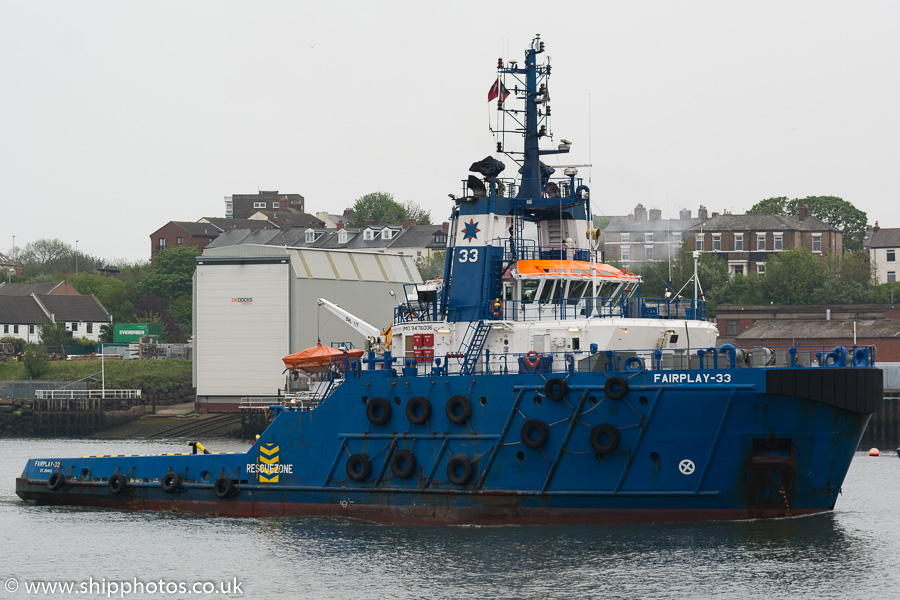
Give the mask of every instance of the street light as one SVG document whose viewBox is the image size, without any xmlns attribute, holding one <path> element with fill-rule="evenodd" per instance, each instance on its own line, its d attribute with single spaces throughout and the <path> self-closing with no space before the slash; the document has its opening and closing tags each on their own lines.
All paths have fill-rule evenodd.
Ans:
<svg viewBox="0 0 900 600">
<path fill-rule="evenodd" d="M 75 273 L 77 276 L 78 272 L 78 246 L 79 240 L 76 240 L 75 257 Z"/>
</svg>

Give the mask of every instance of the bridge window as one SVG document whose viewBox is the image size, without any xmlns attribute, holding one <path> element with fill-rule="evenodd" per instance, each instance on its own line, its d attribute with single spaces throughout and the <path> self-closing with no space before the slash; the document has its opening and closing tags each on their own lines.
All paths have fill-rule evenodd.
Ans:
<svg viewBox="0 0 900 600">
<path fill-rule="evenodd" d="M 540 282 L 536 280 L 524 280 L 522 286 L 522 300 L 526 303 L 530 303 L 534 301 L 537 292 L 538 286 Z"/>
</svg>

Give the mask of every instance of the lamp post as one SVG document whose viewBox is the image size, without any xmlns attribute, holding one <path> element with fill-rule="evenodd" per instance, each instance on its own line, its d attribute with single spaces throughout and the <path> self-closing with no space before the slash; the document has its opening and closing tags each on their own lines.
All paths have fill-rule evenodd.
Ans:
<svg viewBox="0 0 900 600">
<path fill-rule="evenodd" d="M 77 276 L 78 272 L 78 246 L 79 240 L 76 240 L 75 255 L 75 273 Z"/>
</svg>

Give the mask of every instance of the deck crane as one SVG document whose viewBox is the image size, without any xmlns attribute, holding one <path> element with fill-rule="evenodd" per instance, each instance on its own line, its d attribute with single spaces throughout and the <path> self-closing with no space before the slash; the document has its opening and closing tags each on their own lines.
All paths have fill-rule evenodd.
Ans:
<svg viewBox="0 0 900 600">
<path fill-rule="evenodd" d="M 361 319 L 334 303 L 322 298 L 318 298 L 317 303 L 319 307 L 323 307 L 342 319 L 348 325 L 363 335 L 366 339 L 366 351 L 390 350 L 391 340 L 391 333 L 392 325 L 383 331 Z"/>
</svg>

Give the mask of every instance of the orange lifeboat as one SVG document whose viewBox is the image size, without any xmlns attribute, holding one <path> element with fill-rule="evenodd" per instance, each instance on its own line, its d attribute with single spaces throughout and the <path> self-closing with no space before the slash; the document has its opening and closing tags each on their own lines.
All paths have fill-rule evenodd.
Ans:
<svg viewBox="0 0 900 600">
<path fill-rule="evenodd" d="M 342 350 L 328 346 L 324 346 L 319 342 L 316 346 L 285 356 L 283 361 L 287 369 L 294 371 L 300 370 L 309 373 L 322 373 L 326 371 L 333 358 L 360 358 L 363 354 L 363 350 L 357 349 Z"/>
</svg>

